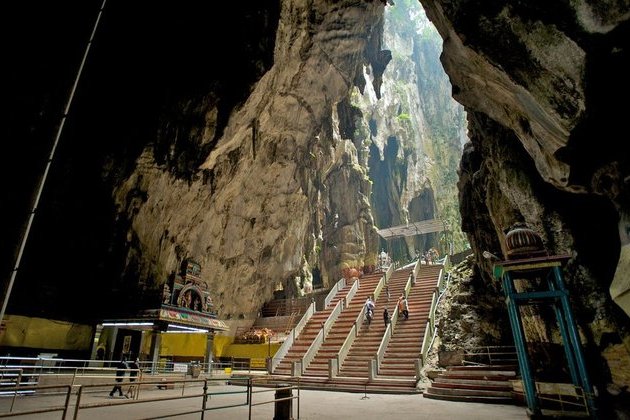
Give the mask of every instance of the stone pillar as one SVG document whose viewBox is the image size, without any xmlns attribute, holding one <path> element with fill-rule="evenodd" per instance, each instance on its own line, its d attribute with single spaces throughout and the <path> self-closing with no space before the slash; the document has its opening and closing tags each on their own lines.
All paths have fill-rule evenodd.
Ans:
<svg viewBox="0 0 630 420">
<path fill-rule="evenodd" d="M 157 373 L 157 370 L 159 361 L 161 342 L 161 331 L 158 329 L 154 329 L 152 332 L 152 339 L 150 353 L 149 357 L 152 363 L 152 373 Z"/>
<path fill-rule="evenodd" d="M 300 361 L 294 361 L 292 364 L 292 376 L 299 377 L 303 376 L 302 375 L 302 362 Z"/>
<path fill-rule="evenodd" d="M 144 330 L 142 331 L 141 332 L 140 341 L 138 349 L 138 353 L 137 355 L 138 359 L 140 359 L 144 360 L 145 359 L 141 357 L 143 349 L 147 334 L 147 332 L 148 331 Z"/>
<path fill-rule="evenodd" d="M 95 360 L 98 346 L 101 334 L 104 328 L 102 324 L 97 324 L 94 331 L 91 350 L 90 357 L 91 360 Z M 107 355 L 103 355 L 104 358 Z"/>
<path fill-rule="evenodd" d="M 338 355 L 337 357 L 329 359 L 329 363 L 328 374 L 329 379 L 333 379 L 337 377 L 338 373 L 338 365 L 339 367 L 338 359 Z"/>
<path fill-rule="evenodd" d="M 369 378 L 370 380 L 374 380 L 376 378 L 377 372 L 377 363 L 376 359 L 371 359 L 369 362 L 368 366 L 369 374 Z"/>
<path fill-rule="evenodd" d="M 114 354 L 115 346 L 119 329 L 117 328 L 119 327 L 112 327 L 112 332 L 109 336 L 107 342 L 107 354 L 106 359 L 109 360 L 120 360 L 120 355 L 116 355 Z"/>
<path fill-rule="evenodd" d="M 211 364 L 213 361 L 213 348 L 214 330 L 213 332 L 212 330 L 208 332 L 206 336 L 207 340 L 206 344 L 205 361 L 207 368 L 207 372 L 210 373 L 212 368 Z"/>
</svg>

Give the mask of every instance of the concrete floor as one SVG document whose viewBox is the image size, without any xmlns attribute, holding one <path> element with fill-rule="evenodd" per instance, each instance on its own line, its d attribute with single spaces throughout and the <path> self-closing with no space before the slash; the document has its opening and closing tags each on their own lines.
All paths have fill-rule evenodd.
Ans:
<svg viewBox="0 0 630 420">
<path fill-rule="evenodd" d="M 509 405 L 451 402 L 428 399 L 419 394 L 408 395 L 373 394 L 299 390 L 299 419 L 433 419 L 503 419 L 528 419 L 525 408 Z M 202 401 L 200 386 L 185 389 L 184 395 L 192 398 L 182 398 L 182 389 L 160 390 L 142 390 L 137 401 L 108 397 L 109 389 L 84 394 L 81 406 L 90 405 L 94 408 L 80 408 L 77 418 L 91 420 L 121 420 L 167 418 L 191 420 L 202 418 L 201 413 L 190 413 L 200 409 Z M 215 419 L 248 419 L 250 413 L 243 387 L 224 385 L 210 386 L 208 392 L 213 394 L 207 402 L 207 407 L 244 404 L 240 406 L 206 411 L 204 418 Z M 254 388 L 251 411 L 251 419 L 273 419 L 275 414 L 274 389 L 266 388 Z M 31 410 L 51 406 L 63 406 L 65 398 L 61 395 L 33 395 L 17 397 L 13 411 Z M 50 412 L 15 417 L 21 419 L 38 420 L 62 419 L 62 412 Z M 0 413 L 7 413 L 12 398 L 3 396 L 0 400 Z M 73 397 L 65 419 L 73 419 L 75 398 Z M 298 419 L 298 401 L 294 399 L 292 417 Z M 186 412 L 191 414 L 177 415 L 172 414 Z M 170 397 L 178 399 L 158 401 Z M 297 396 L 297 390 L 292 390 L 293 396 Z M 96 407 L 105 404 L 111 405 Z"/>
</svg>

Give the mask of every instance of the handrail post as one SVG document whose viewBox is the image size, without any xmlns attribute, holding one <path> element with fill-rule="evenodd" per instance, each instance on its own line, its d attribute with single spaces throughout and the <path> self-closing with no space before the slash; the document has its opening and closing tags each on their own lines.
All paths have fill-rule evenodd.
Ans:
<svg viewBox="0 0 630 420">
<path fill-rule="evenodd" d="M 208 391 L 207 379 L 204 379 L 203 386 L 202 405 L 201 420 L 205 419 L 204 418 L 207 405 L 207 389 Z"/>
<path fill-rule="evenodd" d="M 248 378 L 247 393 L 248 408 L 249 412 L 248 415 L 248 419 L 251 420 L 252 410 L 252 403 L 253 397 L 252 386 L 252 378 L 250 377 Z"/>
<path fill-rule="evenodd" d="M 21 383 L 22 374 L 23 370 L 21 367 L 18 371 L 18 376 L 16 382 L 15 388 L 16 388 L 14 393 L 9 411 L 12 412 L 17 395 L 18 392 L 17 392 L 19 384 Z"/>
<path fill-rule="evenodd" d="M 69 385 L 67 388 L 66 398 L 65 400 L 63 412 L 62 419 L 65 419 L 67 414 L 71 397 L 72 389 L 71 385 L 70 387 Z"/>
<path fill-rule="evenodd" d="M 74 386 L 77 374 L 78 368 L 75 368 L 73 374 L 73 376 L 71 382 L 71 386 Z"/>
<path fill-rule="evenodd" d="M 78 390 L 76 402 L 75 409 L 73 417 L 73 420 L 77 420 L 78 416 L 78 413 L 80 405 L 82 395 L 83 387 L 81 386 L 79 386 L 79 390 Z"/>
</svg>

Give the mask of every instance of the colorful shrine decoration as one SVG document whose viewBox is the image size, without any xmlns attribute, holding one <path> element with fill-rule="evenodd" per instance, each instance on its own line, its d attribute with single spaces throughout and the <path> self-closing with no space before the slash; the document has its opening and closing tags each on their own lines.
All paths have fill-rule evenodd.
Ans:
<svg viewBox="0 0 630 420">
<path fill-rule="evenodd" d="M 200 275 L 201 269 L 200 265 L 196 262 L 192 260 L 187 260 L 184 266 L 184 270 L 179 274 L 170 282 L 165 283 L 163 287 L 162 302 L 163 305 L 189 309 L 193 311 L 211 313 L 213 312 L 213 305 L 207 283 L 201 279 Z"/>
</svg>

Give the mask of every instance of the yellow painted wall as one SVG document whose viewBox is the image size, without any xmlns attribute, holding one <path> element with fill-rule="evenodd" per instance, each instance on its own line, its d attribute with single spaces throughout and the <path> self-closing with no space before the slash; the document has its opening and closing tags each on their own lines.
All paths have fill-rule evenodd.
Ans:
<svg viewBox="0 0 630 420">
<path fill-rule="evenodd" d="M 227 336 L 221 335 L 215 335 L 213 341 L 213 354 L 217 357 L 223 357 L 226 350 L 234 341 L 234 337 Z"/>
<path fill-rule="evenodd" d="M 91 342 L 93 331 L 92 326 L 33 317 L 27 317 L 14 315 L 10 315 L 5 318 L 6 324 L 6 329 L 0 336 L 0 345 L 8 347 L 18 347 L 37 348 L 55 350 L 89 350 L 91 347 Z"/>
<path fill-rule="evenodd" d="M 207 344 L 207 338 L 205 334 L 198 334 L 178 333 L 176 334 L 162 334 L 160 352 L 160 356 L 193 356 L 204 357 L 205 355 Z"/>
<path fill-rule="evenodd" d="M 281 343 L 263 344 L 233 344 L 234 337 L 216 335 L 213 340 L 213 354 L 215 358 L 222 357 L 249 358 L 266 358 L 270 353 L 272 357 L 282 344 Z M 194 356 L 201 357 L 205 356 L 207 340 L 204 334 L 193 334 L 179 333 L 177 334 L 162 334 L 160 356 Z"/>
<path fill-rule="evenodd" d="M 91 341 L 93 332 L 92 326 L 76 324 L 60 321 L 39 318 L 10 315 L 5 318 L 7 327 L 5 331 L 0 334 L 0 345 L 4 347 L 22 347 L 55 350 L 90 350 L 92 345 Z M 175 334 L 162 334 L 160 352 L 160 356 L 176 356 L 205 357 L 207 341 L 205 334 L 194 334 L 179 333 Z M 256 358 L 266 358 L 270 352 L 272 357 L 280 346 L 280 343 L 264 344 L 233 344 L 234 337 L 221 335 L 215 335 L 213 342 L 213 353 L 215 357 Z M 140 353 L 150 353 L 151 338 L 149 334 L 143 341 L 144 346 Z M 101 337 L 101 342 L 104 342 L 106 334 Z"/>
<path fill-rule="evenodd" d="M 272 343 L 270 347 L 268 343 L 265 344 L 232 344 L 223 348 L 222 350 L 222 354 L 217 354 L 217 357 L 253 358 L 266 358 L 269 354 L 272 358 L 281 345 L 281 343 Z"/>
</svg>

